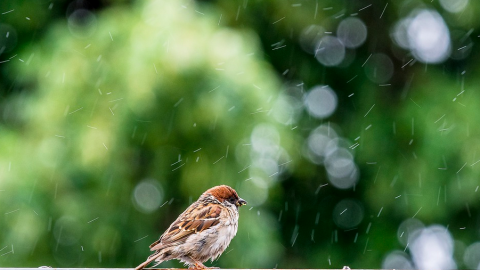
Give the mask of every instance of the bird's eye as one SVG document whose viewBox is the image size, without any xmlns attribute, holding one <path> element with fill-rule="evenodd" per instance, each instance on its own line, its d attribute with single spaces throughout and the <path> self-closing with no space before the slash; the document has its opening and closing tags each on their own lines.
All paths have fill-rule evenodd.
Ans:
<svg viewBox="0 0 480 270">
<path fill-rule="evenodd" d="M 235 202 L 235 198 L 230 198 L 229 201 L 230 203 L 234 204 Z"/>
</svg>

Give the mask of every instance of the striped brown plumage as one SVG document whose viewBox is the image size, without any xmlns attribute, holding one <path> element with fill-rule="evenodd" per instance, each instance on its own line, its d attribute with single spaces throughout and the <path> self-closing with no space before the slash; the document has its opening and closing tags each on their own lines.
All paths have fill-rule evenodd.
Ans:
<svg viewBox="0 0 480 270">
<path fill-rule="evenodd" d="M 154 252 L 145 262 L 136 267 L 136 270 L 140 270 L 155 260 L 157 265 L 164 261 L 177 259 L 184 263 L 190 267 L 199 269 L 206 268 L 202 263 L 210 259 L 214 260 L 219 257 L 228 246 L 231 240 L 236 235 L 238 224 L 238 210 L 239 206 L 245 205 L 246 201 L 238 197 L 236 191 L 230 187 L 225 185 L 221 185 L 212 188 L 204 192 L 197 201 L 191 205 L 176 219 L 159 239 L 150 245 L 150 250 Z"/>
</svg>

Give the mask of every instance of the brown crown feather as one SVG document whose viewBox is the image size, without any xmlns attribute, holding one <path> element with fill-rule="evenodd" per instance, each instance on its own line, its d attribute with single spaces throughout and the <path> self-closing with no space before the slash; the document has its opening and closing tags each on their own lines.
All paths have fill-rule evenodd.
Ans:
<svg viewBox="0 0 480 270">
<path fill-rule="evenodd" d="M 230 198 L 233 197 L 237 199 L 239 198 L 239 197 L 236 191 L 232 188 L 226 185 L 219 185 L 221 186 L 216 186 L 209 189 L 203 194 L 205 194 L 209 193 L 215 197 L 221 202 Z"/>
</svg>

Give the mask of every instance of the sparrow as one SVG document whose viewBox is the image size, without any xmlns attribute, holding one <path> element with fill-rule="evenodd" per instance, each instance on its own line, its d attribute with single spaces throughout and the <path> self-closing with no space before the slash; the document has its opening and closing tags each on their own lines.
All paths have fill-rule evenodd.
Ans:
<svg viewBox="0 0 480 270">
<path fill-rule="evenodd" d="M 141 270 L 153 261 L 157 262 L 153 267 L 165 261 L 176 259 L 189 266 L 190 269 L 204 269 L 209 268 L 202 264 L 209 259 L 212 261 L 218 258 L 228 246 L 232 239 L 237 233 L 239 213 L 239 207 L 247 204 L 247 202 L 238 196 L 237 192 L 231 187 L 225 185 L 221 185 L 210 188 L 206 191 L 178 217 L 160 237 L 160 238 L 149 246 L 150 250 L 155 253 L 149 256 L 147 260 L 135 268 L 135 270 Z"/>
</svg>

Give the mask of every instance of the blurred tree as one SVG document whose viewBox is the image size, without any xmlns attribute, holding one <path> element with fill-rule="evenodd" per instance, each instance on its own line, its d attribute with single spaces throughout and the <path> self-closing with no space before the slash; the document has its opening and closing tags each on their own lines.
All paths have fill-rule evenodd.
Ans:
<svg viewBox="0 0 480 270">
<path fill-rule="evenodd" d="M 29 1 L 19 0 L 17 1 L 3 1 L 0 4 L 1 13 L 0 26 L 0 62 L 5 63 L 12 61 L 19 61 L 18 52 L 29 48 L 34 45 L 37 40 L 42 38 L 48 30 L 50 25 L 54 23 L 61 18 L 67 18 L 69 25 L 79 24 L 83 19 L 107 6 L 129 2 L 124 0 L 98 1 L 90 1 L 80 0 L 68 1 L 64 0 L 50 1 L 41 1 L 37 0 Z M 2 68 L 0 75 L 0 95 L 3 100 L 11 94 L 16 92 L 22 89 L 22 85 L 17 85 L 20 76 L 12 70 L 7 68 Z M 27 62 L 29 58 L 21 60 Z M 1 101 L 0 106 L 5 105 Z"/>
<path fill-rule="evenodd" d="M 286 163 L 296 154 L 287 154 L 295 144 L 291 132 L 272 118 L 272 104 L 280 97 L 276 90 L 280 86 L 269 66 L 258 56 L 258 43 L 253 33 L 217 27 L 216 19 L 178 1 L 154 1 L 136 5 L 132 10 L 120 7 L 109 9 L 84 21 L 82 27 L 72 28 L 61 22 L 52 27 L 45 39 L 26 54 L 36 55 L 30 61 L 17 63 L 17 71 L 23 73 L 22 82 L 28 95 L 19 94 L 11 98 L 7 108 L 22 128 L 2 131 L 2 163 L 9 168 L 3 172 L 1 190 L 21 196 L 2 198 L 2 210 L 7 213 L 0 226 L 7 232 L 1 240 L 2 244 L 12 243 L 16 247 L 15 256 L 5 257 L 4 265 L 19 266 L 57 265 L 62 266 L 134 265 L 146 257 L 149 252 L 147 247 L 187 205 L 209 187 L 219 184 L 233 185 L 254 207 L 267 199 L 269 186 L 275 186 L 277 176 L 248 178 L 244 169 L 255 159 Z M 268 212 L 252 211 L 242 209 L 241 238 L 234 242 L 227 258 L 238 258 L 240 265 L 272 267 L 282 253 L 272 217 Z M 262 244 L 250 245 L 248 237 L 255 239 Z M 283 164 L 277 170 L 284 170 L 292 164 Z"/>
</svg>

